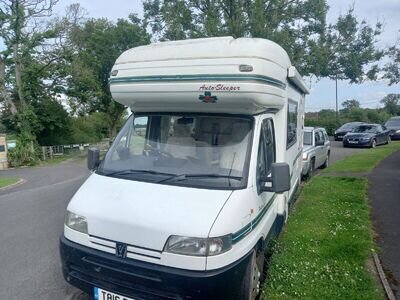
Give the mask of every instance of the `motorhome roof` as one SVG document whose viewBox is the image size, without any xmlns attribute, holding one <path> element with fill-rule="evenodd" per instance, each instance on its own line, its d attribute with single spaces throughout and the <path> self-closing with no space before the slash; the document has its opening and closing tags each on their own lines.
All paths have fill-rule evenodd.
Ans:
<svg viewBox="0 0 400 300">
<path fill-rule="evenodd" d="M 132 108 L 134 112 L 186 111 L 225 113 L 254 114 L 269 110 L 280 110 L 288 102 L 288 92 L 306 94 L 308 90 L 300 75 L 295 68 L 291 65 L 289 57 L 282 47 L 269 40 L 254 38 L 245 38 L 219 37 L 211 38 L 157 43 L 138 47 L 125 51 L 117 60 L 112 70 L 110 80 L 110 88 L 113 98 L 117 101 Z M 211 101 L 212 105 L 205 105 Z"/>
<path fill-rule="evenodd" d="M 244 58 L 244 57 L 265 59 L 273 62 L 286 69 L 291 66 L 290 60 L 284 49 L 276 43 L 269 40 L 257 38 L 246 38 L 220 37 L 214 38 L 192 39 L 188 40 L 160 42 L 138 47 L 125 51 L 117 60 L 115 64 L 117 65 L 129 63 L 133 63 L 153 61 L 183 60 L 187 59 L 228 58 Z"/>
</svg>

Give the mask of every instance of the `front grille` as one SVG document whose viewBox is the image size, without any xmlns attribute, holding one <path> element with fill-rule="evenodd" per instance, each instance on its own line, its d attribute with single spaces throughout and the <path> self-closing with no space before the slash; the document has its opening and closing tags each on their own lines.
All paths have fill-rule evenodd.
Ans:
<svg viewBox="0 0 400 300">
<path fill-rule="evenodd" d="M 156 261 L 161 259 L 161 251 L 146 248 L 138 246 L 132 245 L 127 244 L 127 257 L 132 259 L 147 260 L 152 260 Z M 116 252 L 116 241 L 114 241 L 91 235 L 90 234 L 89 239 L 91 247 L 102 251 L 115 254 Z"/>
</svg>

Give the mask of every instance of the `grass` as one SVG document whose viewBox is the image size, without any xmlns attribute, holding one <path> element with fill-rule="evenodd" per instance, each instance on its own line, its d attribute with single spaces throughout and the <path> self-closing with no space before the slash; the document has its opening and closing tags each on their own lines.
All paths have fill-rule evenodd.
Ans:
<svg viewBox="0 0 400 300">
<path fill-rule="evenodd" d="M 0 178 L 0 188 L 2 188 L 8 186 L 17 182 L 21 179 L 16 177 L 11 177 L 9 178 Z"/>
<path fill-rule="evenodd" d="M 340 177 L 324 177 L 320 176 L 313 179 L 305 186 L 286 227 L 275 247 L 269 271 L 269 277 L 265 285 L 263 293 L 266 299 L 383 299 L 381 291 L 374 279 L 367 269 L 366 262 L 370 256 L 373 245 L 368 203 L 366 197 L 367 180 L 362 178 Z"/>
<path fill-rule="evenodd" d="M 375 168 L 380 161 L 391 154 L 400 149 L 400 142 L 393 142 L 389 145 L 379 146 L 376 148 L 366 150 L 345 158 L 337 162 L 324 171 L 324 173 L 333 173 L 346 172 L 351 173 L 364 172 L 368 172 Z"/>
<path fill-rule="evenodd" d="M 267 299 L 384 299 L 383 291 L 367 266 L 374 248 L 367 195 L 367 188 L 368 182 L 366 178 L 343 177 L 356 172 L 369 172 L 385 158 L 400 149 L 400 141 L 389 145 L 363 151 L 335 163 L 325 171 L 325 176 L 319 176 L 314 178 L 304 186 L 300 197 L 294 208 L 288 223 L 276 244 L 271 258 L 268 278 L 263 289 L 263 297 Z M 344 176 L 328 176 L 333 172 L 338 173 L 342 172 Z"/>
</svg>

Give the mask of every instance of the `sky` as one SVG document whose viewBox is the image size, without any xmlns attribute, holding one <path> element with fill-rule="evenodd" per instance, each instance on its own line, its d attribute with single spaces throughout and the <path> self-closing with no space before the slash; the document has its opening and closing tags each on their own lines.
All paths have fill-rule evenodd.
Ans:
<svg viewBox="0 0 400 300">
<path fill-rule="evenodd" d="M 328 15 L 328 22 L 333 22 L 338 17 L 340 13 L 345 13 L 348 8 L 354 5 L 355 12 L 358 17 L 366 20 L 369 24 L 374 25 L 377 21 L 383 22 L 385 31 L 379 38 L 378 46 L 381 47 L 392 45 L 400 38 L 400 0 L 327 0 L 330 7 Z M 79 2 L 87 11 L 89 16 L 97 18 L 104 17 L 114 20 L 121 18 L 125 18 L 132 12 L 137 13 L 140 17 L 143 13 L 142 4 L 142 0 L 79 0 L 60 0 L 55 9 L 55 12 L 62 15 L 69 4 Z M 344 81 L 339 81 L 338 86 L 338 90 L 339 108 L 342 101 L 349 99 L 355 99 L 360 101 L 362 107 L 368 107 L 375 108 L 380 106 L 379 102 L 383 97 L 389 93 L 400 93 L 400 84 L 388 86 L 386 81 L 372 82 L 369 81 L 362 84 L 350 84 Z M 317 81 L 307 82 L 311 89 L 311 94 L 307 97 L 306 106 L 306 111 L 316 111 L 326 108 L 335 109 L 335 82 L 328 79 L 324 79 Z"/>
</svg>

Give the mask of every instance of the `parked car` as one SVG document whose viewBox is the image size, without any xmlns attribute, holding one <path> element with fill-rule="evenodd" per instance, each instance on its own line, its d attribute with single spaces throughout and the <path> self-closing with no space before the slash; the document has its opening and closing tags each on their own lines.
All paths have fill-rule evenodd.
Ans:
<svg viewBox="0 0 400 300">
<path fill-rule="evenodd" d="M 349 122 L 351 123 L 346 123 L 344 124 L 334 132 L 334 140 L 337 141 L 342 141 L 344 136 L 349 132 L 351 132 L 353 128 L 359 125 L 363 124 L 363 122 Z"/>
<path fill-rule="evenodd" d="M 364 124 L 356 127 L 350 132 L 346 134 L 343 138 L 343 146 L 346 147 L 352 146 L 361 147 L 369 147 L 374 148 L 378 145 L 383 144 L 387 144 L 391 142 L 390 131 L 384 126 L 377 124 Z"/>
<path fill-rule="evenodd" d="M 400 139 L 400 116 L 396 116 L 398 117 L 393 117 L 388 120 L 385 124 L 385 125 L 390 131 L 391 139 Z"/>
<path fill-rule="evenodd" d="M 330 149 L 330 143 L 329 138 L 325 129 L 324 128 L 304 127 L 303 149 L 302 172 L 302 176 L 305 178 L 310 177 L 316 168 L 325 168 L 329 165 Z"/>
</svg>

